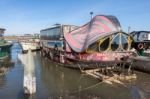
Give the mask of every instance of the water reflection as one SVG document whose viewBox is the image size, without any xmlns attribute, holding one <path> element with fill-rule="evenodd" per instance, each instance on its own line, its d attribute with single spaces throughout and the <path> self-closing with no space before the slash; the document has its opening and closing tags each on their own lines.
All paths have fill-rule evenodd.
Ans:
<svg viewBox="0 0 150 99">
<path fill-rule="evenodd" d="M 11 61 L 11 55 L 8 58 L 2 60 L 0 60 L 0 89 L 3 89 L 5 86 L 7 82 L 6 73 L 11 70 L 11 69 L 14 68 L 14 62 Z M 11 53 L 10 53 L 11 54 Z"/>
<path fill-rule="evenodd" d="M 125 82 L 125 85 L 115 84 L 111 85 L 106 83 L 100 83 L 99 80 L 93 78 L 89 76 L 82 74 L 77 70 L 70 69 L 65 67 L 59 66 L 42 57 L 41 57 L 39 52 L 33 52 L 34 56 L 36 81 L 37 83 L 37 91 L 35 95 L 31 96 L 24 95 L 23 90 L 23 76 L 24 72 L 22 63 L 18 60 L 17 61 L 17 56 L 20 52 L 21 54 L 21 49 L 19 45 L 17 43 L 12 46 L 11 62 L 12 60 L 14 63 L 14 67 L 7 71 L 6 75 L 1 75 L 0 78 L 0 97 L 2 97 L 5 99 L 129 99 L 140 98 L 149 99 L 150 95 L 150 78 L 149 74 L 138 72 L 136 72 L 137 76 L 137 80 L 132 81 L 128 82 Z"/>
<path fill-rule="evenodd" d="M 48 91 L 48 97 L 51 98 L 62 98 L 66 99 L 67 98 L 76 99 L 80 98 L 93 99 L 121 99 L 127 99 L 131 98 L 130 91 L 129 93 L 128 88 L 125 87 L 121 85 L 116 85 L 118 84 L 111 85 L 104 83 L 99 82 L 99 80 L 92 78 L 91 77 L 86 75 L 82 75 L 78 70 L 69 69 L 61 66 L 59 66 L 48 61 L 49 60 L 42 59 L 41 74 L 41 79 L 43 84 Z M 119 95 L 117 94 L 118 92 L 119 94 Z M 121 96 L 123 95 L 124 97 Z"/>
<path fill-rule="evenodd" d="M 14 63 L 12 62 L 11 61 L 9 58 L 8 59 L 0 60 L 0 89 L 2 89 L 6 84 L 6 78 L 5 74 L 14 67 Z"/>
<path fill-rule="evenodd" d="M 0 75 L 0 89 L 2 89 L 6 84 L 6 79 L 5 75 Z"/>
<path fill-rule="evenodd" d="M 149 74 L 145 73 L 137 72 L 136 73 L 138 77 L 139 78 L 135 81 L 134 86 L 137 87 L 139 94 L 140 92 L 141 99 L 149 99 L 150 95 L 150 78 Z"/>
<path fill-rule="evenodd" d="M 32 50 L 28 50 L 28 53 L 24 54 L 18 54 L 18 60 L 19 58 L 22 63 L 24 67 L 24 78 L 23 76 L 24 80 L 23 86 L 24 88 L 24 93 L 27 94 L 34 94 L 36 91 L 36 83 L 35 70 L 35 66 L 32 52 L 30 51 Z"/>
</svg>

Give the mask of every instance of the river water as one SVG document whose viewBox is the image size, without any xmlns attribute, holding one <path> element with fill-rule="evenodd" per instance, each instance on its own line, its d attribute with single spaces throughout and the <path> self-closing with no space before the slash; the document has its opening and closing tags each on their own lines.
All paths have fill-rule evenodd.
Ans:
<svg viewBox="0 0 150 99">
<path fill-rule="evenodd" d="M 112 83 L 114 84 L 103 83 L 98 80 L 86 75 L 80 73 L 80 71 L 78 70 L 71 69 L 60 66 L 51 62 L 47 59 L 41 57 L 39 52 L 33 52 L 34 56 L 35 67 L 36 83 L 36 94 L 30 96 L 24 95 L 23 90 L 23 73 L 24 75 L 23 65 L 19 59 L 18 58 L 18 54 L 21 53 L 21 49 L 19 45 L 16 43 L 12 46 L 11 61 L 15 63 L 13 68 L 8 71 L 7 73 L 2 76 L 0 76 L 0 99 L 150 99 L 150 75 L 145 73 L 137 72 L 136 71 L 137 77 L 137 79 L 126 82 L 123 83 L 125 84 Z"/>
</svg>

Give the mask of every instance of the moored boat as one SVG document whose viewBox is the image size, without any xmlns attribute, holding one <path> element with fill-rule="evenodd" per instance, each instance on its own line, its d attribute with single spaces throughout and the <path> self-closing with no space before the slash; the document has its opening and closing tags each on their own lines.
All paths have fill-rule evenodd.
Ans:
<svg viewBox="0 0 150 99">
<path fill-rule="evenodd" d="M 138 70 L 141 71 L 148 73 L 150 73 L 150 31 L 134 31 L 130 33 L 133 37 L 134 41 L 133 48 L 136 50 L 134 51 L 138 54 L 136 56 L 132 58 L 133 60 L 133 68 Z"/>
<path fill-rule="evenodd" d="M 1 28 L 0 29 L 0 59 L 3 59 L 8 57 L 10 53 L 10 48 L 11 50 L 12 43 L 10 43 L 5 40 L 4 39 L 4 33 L 5 29 Z"/>
<path fill-rule="evenodd" d="M 119 22 L 116 17 L 113 16 L 99 15 L 93 18 L 90 22 L 80 27 L 79 27 L 72 25 L 57 25 L 50 28 L 44 29 L 39 32 L 41 33 L 40 44 L 42 49 L 41 52 L 44 57 L 48 57 L 49 59 L 53 61 L 61 64 L 68 67 L 72 68 L 85 69 L 94 68 L 114 66 L 115 64 L 122 63 L 127 63 L 129 58 L 132 54 L 130 51 L 133 40 L 131 36 L 130 35 L 126 33 L 121 31 L 121 27 Z"/>
<path fill-rule="evenodd" d="M 150 56 L 150 31 L 134 31 L 130 33 L 131 35 L 132 37 L 133 35 L 134 41 L 134 47 L 139 54 L 139 55 L 146 56 Z"/>
<path fill-rule="evenodd" d="M 39 39 L 39 35 L 33 35 L 35 36 L 29 35 L 23 37 L 26 38 L 24 40 L 20 40 L 20 44 L 22 48 L 22 52 L 26 52 L 30 49 L 33 51 L 40 50 L 40 48 L 39 41 L 40 43 Z"/>
</svg>

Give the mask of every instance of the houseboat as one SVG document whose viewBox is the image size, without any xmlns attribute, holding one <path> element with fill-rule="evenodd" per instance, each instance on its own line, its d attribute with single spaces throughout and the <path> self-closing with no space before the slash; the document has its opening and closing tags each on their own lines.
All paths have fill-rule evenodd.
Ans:
<svg viewBox="0 0 150 99">
<path fill-rule="evenodd" d="M 33 51 L 40 50 L 40 46 L 39 43 L 40 45 L 39 34 L 35 34 L 33 35 L 29 34 L 25 34 L 22 38 L 24 38 L 19 41 L 19 42 L 21 46 L 22 50 L 22 52 L 26 52 L 30 49 Z"/>
<path fill-rule="evenodd" d="M 41 52 L 42 56 L 49 58 L 51 61 L 59 63 L 60 65 L 72 68 L 81 69 L 92 69 L 100 67 L 105 67 L 114 66 L 115 64 L 128 62 L 129 57 L 132 56 L 132 52 L 130 52 L 131 46 L 133 39 L 130 35 L 126 33 L 121 31 L 121 27 L 119 22 L 117 18 L 114 16 L 101 15 L 97 15 L 89 22 L 81 27 L 72 25 L 64 25 L 58 24 L 49 28 L 41 30 L 40 33 L 41 36 L 40 39 Z"/>
<path fill-rule="evenodd" d="M 12 43 L 7 42 L 4 38 L 4 33 L 5 29 L 4 28 L 0 28 L 0 60 L 8 57 L 10 53 L 10 48 L 11 50 Z"/>
</svg>

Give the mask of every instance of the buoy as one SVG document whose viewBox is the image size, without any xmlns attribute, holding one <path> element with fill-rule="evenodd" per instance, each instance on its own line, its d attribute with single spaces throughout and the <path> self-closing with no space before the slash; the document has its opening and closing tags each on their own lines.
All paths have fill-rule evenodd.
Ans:
<svg viewBox="0 0 150 99">
<path fill-rule="evenodd" d="M 145 48 L 144 47 L 144 46 L 141 42 L 139 45 L 138 43 L 138 48 L 141 49 Z"/>
</svg>

